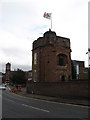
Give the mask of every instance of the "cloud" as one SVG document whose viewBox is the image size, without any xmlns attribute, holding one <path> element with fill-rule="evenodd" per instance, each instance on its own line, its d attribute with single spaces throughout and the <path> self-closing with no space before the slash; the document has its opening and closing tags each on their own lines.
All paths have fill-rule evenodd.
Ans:
<svg viewBox="0 0 90 120">
<path fill-rule="evenodd" d="M 52 12 L 52 25 L 53 29 L 52 30 L 56 32 L 57 35 L 70 38 L 71 42 L 72 55 L 72 59 L 85 60 L 87 63 L 87 56 L 83 53 L 86 53 L 88 46 L 88 0 L 39 0 L 1 0 L 0 3 L 0 57 L 1 61 L 4 61 L 4 63 L 8 62 L 12 62 L 12 64 L 27 65 L 32 65 L 32 51 L 31 53 L 32 48 L 32 44 L 34 40 L 43 35 L 43 33 L 47 31 L 51 26 L 51 21 L 44 18 L 43 17 L 44 12 Z"/>
<path fill-rule="evenodd" d="M 18 68 L 24 71 L 27 71 L 32 70 L 32 66 L 28 65 L 30 64 L 26 65 L 14 64 L 11 63 L 11 71 L 17 70 Z M 1 70 L 4 74 L 6 70 L 6 64 L 4 63 L 1 64 L 0 62 L 0 67 L 1 65 L 0 70 L 1 73 Z"/>
</svg>

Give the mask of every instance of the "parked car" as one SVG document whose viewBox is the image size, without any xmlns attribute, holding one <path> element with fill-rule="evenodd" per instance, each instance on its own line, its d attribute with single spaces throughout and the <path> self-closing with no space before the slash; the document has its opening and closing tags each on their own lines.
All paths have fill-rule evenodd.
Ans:
<svg viewBox="0 0 90 120">
<path fill-rule="evenodd" d="M 0 90 L 6 90 L 6 89 L 5 85 L 0 85 Z"/>
<path fill-rule="evenodd" d="M 4 83 L 5 87 L 7 86 L 6 82 L 5 85 Z"/>
</svg>

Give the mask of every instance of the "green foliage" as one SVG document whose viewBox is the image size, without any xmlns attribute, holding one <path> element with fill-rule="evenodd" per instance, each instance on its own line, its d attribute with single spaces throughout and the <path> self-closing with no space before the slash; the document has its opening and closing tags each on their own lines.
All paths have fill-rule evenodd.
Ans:
<svg viewBox="0 0 90 120">
<path fill-rule="evenodd" d="M 26 84 L 27 78 L 26 80 L 25 72 L 19 69 L 17 71 L 13 71 L 11 78 L 11 82 L 13 82 L 15 84 Z"/>
</svg>

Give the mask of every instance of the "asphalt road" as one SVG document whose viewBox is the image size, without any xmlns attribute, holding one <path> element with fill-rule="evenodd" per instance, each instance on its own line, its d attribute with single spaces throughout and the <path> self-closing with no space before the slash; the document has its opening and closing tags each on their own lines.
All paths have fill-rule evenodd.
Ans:
<svg viewBox="0 0 90 120">
<path fill-rule="evenodd" d="M 26 98 L 22 96 L 17 95 L 8 91 L 3 91 L 2 94 L 2 118 L 80 118 L 80 120 L 88 120 L 88 108 L 87 106 L 73 105 L 69 104 L 59 103 L 48 101 L 38 99 L 30 98 Z"/>
</svg>

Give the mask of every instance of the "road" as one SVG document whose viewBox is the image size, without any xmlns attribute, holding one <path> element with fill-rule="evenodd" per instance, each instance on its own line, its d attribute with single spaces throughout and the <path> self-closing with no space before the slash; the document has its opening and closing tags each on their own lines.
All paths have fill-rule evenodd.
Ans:
<svg viewBox="0 0 90 120">
<path fill-rule="evenodd" d="M 2 92 L 2 117 L 5 118 L 80 118 L 80 120 L 88 120 L 88 107 L 86 106 L 75 105 L 69 104 L 59 103 L 48 101 L 38 99 L 30 98 L 26 98 L 22 96 L 17 95 L 6 90 Z"/>
</svg>

